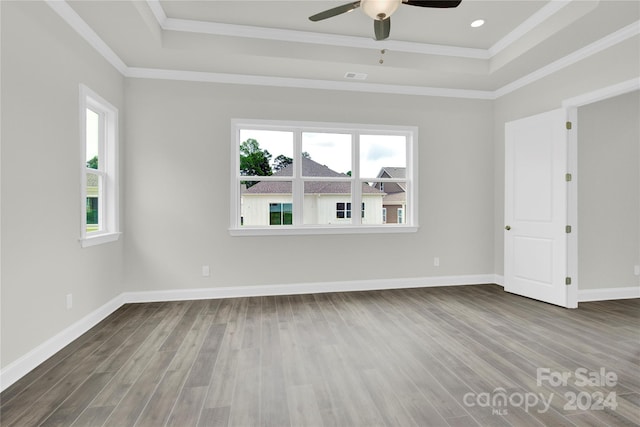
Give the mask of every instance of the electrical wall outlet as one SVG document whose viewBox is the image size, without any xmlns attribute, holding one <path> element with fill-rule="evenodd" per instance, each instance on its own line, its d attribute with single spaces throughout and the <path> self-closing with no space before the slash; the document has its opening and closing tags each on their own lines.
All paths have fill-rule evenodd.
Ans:
<svg viewBox="0 0 640 427">
<path fill-rule="evenodd" d="M 435 267 L 439 267 L 440 265 L 440 258 L 438 257 L 434 257 L 433 264 Z"/>
<path fill-rule="evenodd" d="M 640 276 L 640 265 L 635 265 L 634 268 L 634 275 L 639 276 Z"/>
<path fill-rule="evenodd" d="M 73 295 L 71 294 L 67 294 L 66 297 L 66 307 L 68 310 L 72 308 L 73 306 Z"/>
<path fill-rule="evenodd" d="M 203 265 L 202 268 L 202 276 L 205 277 L 209 277 L 210 275 L 210 267 L 207 265 Z"/>
</svg>

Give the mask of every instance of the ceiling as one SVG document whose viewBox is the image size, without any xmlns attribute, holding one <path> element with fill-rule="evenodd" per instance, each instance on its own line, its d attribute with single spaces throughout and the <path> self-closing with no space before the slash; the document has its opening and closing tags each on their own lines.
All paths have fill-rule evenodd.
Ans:
<svg viewBox="0 0 640 427">
<path fill-rule="evenodd" d="M 114 1 L 67 1 L 71 14 L 77 14 L 106 45 L 105 49 L 134 76 L 158 71 L 196 75 L 204 80 L 266 82 L 315 87 L 349 85 L 362 85 L 367 88 L 410 93 L 425 87 L 430 90 L 450 89 L 492 94 L 551 64 L 559 63 L 576 52 L 592 49 L 604 42 L 638 44 L 640 5 L 639 1 L 587 0 L 560 1 L 534 0 L 464 0 L 456 9 L 436 9 L 401 5 L 391 18 L 391 36 L 385 41 L 374 41 L 372 20 L 360 10 L 317 22 L 308 21 L 310 15 L 349 2 L 300 0 L 276 1 L 266 0 L 200 1 L 128 0 Z M 364 80 L 351 80 L 345 77 L 348 72 L 367 76 Z M 485 25 L 474 29 L 469 24 L 476 19 L 485 19 Z"/>
</svg>

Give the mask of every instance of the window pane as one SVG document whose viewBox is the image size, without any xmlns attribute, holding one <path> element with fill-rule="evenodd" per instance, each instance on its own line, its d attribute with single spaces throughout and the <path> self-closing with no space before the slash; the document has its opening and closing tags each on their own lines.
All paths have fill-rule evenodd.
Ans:
<svg viewBox="0 0 640 427">
<path fill-rule="evenodd" d="M 255 182 L 241 182 L 241 213 L 240 224 L 246 226 L 290 225 L 293 223 L 292 193 L 292 185 L 291 181 L 259 181 Z"/>
<path fill-rule="evenodd" d="M 370 185 L 371 190 L 368 191 L 377 190 L 379 192 L 380 188 L 384 188 L 382 200 L 382 210 L 380 213 L 381 223 L 392 224 L 399 224 L 404 223 L 404 210 L 407 206 L 407 199 L 406 192 L 407 186 L 406 182 L 372 182 Z M 364 224 L 367 219 L 366 223 L 375 223 L 368 220 L 374 221 L 374 218 L 364 217 L 363 222 Z M 395 178 L 399 178 L 401 176 L 395 176 Z M 377 213 L 373 212 L 374 216 Z M 368 208 L 367 213 L 370 211 Z"/>
<path fill-rule="evenodd" d="M 326 177 L 351 175 L 352 166 L 351 157 L 351 135 L 347 134 L 304 132 L 302 132 L 302 155 L 303 159 L 302 170 L 302 176 L 324 176 Z"/>
<path fill-rule="evenodd" d="M 100 177 L 96 174 L 88 173 L 86 177 L 86 232 L 100 231 Z"/>
<path fill-rule="evenodd" d="M 267 176 L 275 174 L 285 176 L 292 176 L 293 152 L 293 132 L 260 130 L 240 130 L 240 145 L 239 149 L 240 161 L 240 174 L 247 176 Z"/>
<path fill-rule="evenodd" d="M 86 109 L 86 164 L 88 168 L 98 169 L 98 163 L 100 132 L 100 115 L 92 110 L 90 109 Z"/>
<path fill-rule="evenodd" d="M 269 212 L 270 210 L 270 225 L 292 225 L 292 203 L 270 203 Z"/>
<path fill-rule="evenodd" d="M 405 136 L 389 135 L 361 135 L 360 140 L 360 178 L 391 177 L 395 169 L 402 173 L 401 179 L 405 177 L 404 171 L 406 170 L 406 146 L 407 142 Z"/>
<path fill-rule="evenodd" d="M 304 201 L 303 218 L 304 224 L 313 225 L 344 224 L 351 224 L 351 182 L 320 181 L 304 182 Z"/>
</svg>

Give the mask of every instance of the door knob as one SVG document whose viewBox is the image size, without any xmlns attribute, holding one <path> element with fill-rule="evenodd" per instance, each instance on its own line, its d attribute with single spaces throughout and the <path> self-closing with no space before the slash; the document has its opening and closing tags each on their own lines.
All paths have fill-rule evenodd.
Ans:
<svg viewBox="0 0 640 427">
<path fill-rule="evenodd" d="M 505 230 L 509 231 L 510 229 L 511 231 L 511 226 L 510 225 L 506 225 L 505 228 Z"/>
</svg>

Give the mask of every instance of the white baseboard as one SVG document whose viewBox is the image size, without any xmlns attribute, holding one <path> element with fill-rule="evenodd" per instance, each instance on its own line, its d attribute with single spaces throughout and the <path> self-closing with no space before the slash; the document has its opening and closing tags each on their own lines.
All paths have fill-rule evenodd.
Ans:
<svg viewBox="0 0 640 427">
<path fill-rule="evenodd" d="M 8 365 L 0 371 L 0 391 L 3 391 L 63 348 L 79 337 L 119 308 L 124 304 L 123 293 L 46 341 L 15 361 Z"/>
<path fill-rule="evenodd" d="M 79 337 L 123 305 L 129 303 L 203 299 L 213 299 L 256 296 L 284 295 L 376 290 L 446 286 L 495 283 L 497 275 L 491 274 L 446 276 L 435 277 L 367 280 L 355 281 L 245 286 L 196 289 L 184 289 L 139 292 L 125 292 L 60 332 L 17 360 L 0 370 L 0 392 L 6 389 L 50 357 Z"/>
<path fill-rule="evenodd" d="M 331 282 L 317 282 L 298 284 L 279 284 L 195 289 L 184 289 L 160 291 L 128 292 L 124 294 L 126 302 L 131 303 L 204 299 L 211 299 L 243 297 L 305 294 L 393 289 L 480 284 L 494 283 L 495 275 L 491 274 L 479 275 L 446 276 L 419 278 L 389 279 L 383 279 Z"/>
<path fill-rule="evenodd" d="M 625 299 L 640 298 L 640 286 L 633 286 L 631 287 L 607 288 L 578 290 L 578 302 L 600 301 L 609 300 Z"/>
</svg>

